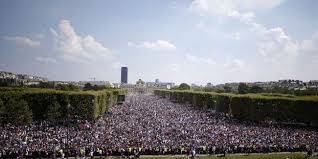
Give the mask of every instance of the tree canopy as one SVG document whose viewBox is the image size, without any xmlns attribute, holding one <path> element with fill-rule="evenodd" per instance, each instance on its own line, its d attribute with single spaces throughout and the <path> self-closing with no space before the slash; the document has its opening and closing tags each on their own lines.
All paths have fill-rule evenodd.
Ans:
<svg viewBox="0 0 318 159">
<path fill-rule="evenodd" d="M 55 122 L 59 120 L 61 118 L 61 114 L 59 109 L 61 108 L 60 104 L 59 103 L 55 101 L 55 102 L 51 104 L 48 108 L 47 115 L 47 120 L 51 122 Z"/>
<path fill-rule="evenodd" d="M 244 94 L 248 93 L 249 89 L 248 85 L 245 83 L 239 83 L 238 88 L 238 93 L 240 94 Z"/>
<path fill-rule="evenodd" d="M 185 83 L 181 83 L 178 88 L 180 89 L 178 90 L 190 90 L 190 86 L 189 85 Z"/>
<path fill-rule="evenodd" d="M 8 117 L 10 122 L 17 124 L 30 123 L 32 122 L 33 114 L 31 110 L 29 108 L 28 103 L 24 100 L 22 100 L 10 99 L 7 103 L 5 108 L 7 113 L 6 112 L 7 119 Z"/>
</svg>

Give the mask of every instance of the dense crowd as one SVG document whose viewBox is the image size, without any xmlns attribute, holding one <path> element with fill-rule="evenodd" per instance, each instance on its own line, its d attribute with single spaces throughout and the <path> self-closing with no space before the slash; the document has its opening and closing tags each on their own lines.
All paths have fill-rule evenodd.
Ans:
<svg viewBox="0 0 318 159">
<path fill-rule="evenodd" d="M 118 155 L 163 154 L 185 154 L 191 152 L 210 154 L 223 153 L 235 153 L 299 151 L 317 150 L 318 142 L 318 133 L 317 129 L 301 128 L 300 127 L 238 121 L 230 118 L 225 115 L 211 111 L 197 109 L 189 105 L 172 103 L 166 99 L 161 99 L 152 95 L 130 95 L 124 104 L 113 107 L 106 113 L 95 121 L 91 123 L 82 121 L 77 122 L 71 126 L 64 124 L 57 126 L 52 126 L 46 122 L 35 123 L 27 126 L 16 126 L 9 124 L 1 126 L 0 135 L 0 157 L 15 157 L 19 156 L 30 157 L 55 157 L 78 156 Z"/>
</svg>

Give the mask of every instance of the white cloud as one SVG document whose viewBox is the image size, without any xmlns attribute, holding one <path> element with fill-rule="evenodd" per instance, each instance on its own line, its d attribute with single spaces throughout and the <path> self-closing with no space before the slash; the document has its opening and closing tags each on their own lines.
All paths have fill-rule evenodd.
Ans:
<svg viewBox="0 0 318 159">
<path fill-rule="evenodd" d="M 190 6 L 190 10 L 194 11 L 200 14 L 201 15 L 214 15 L 223 17 L 229 17 L 236 18 L 242 21 L 247 22 L 251 21 L 255 16 L 253 12 L 249 11 L 243 11 L 245 12 L 240 11 L 237 5 L 234 1 L 228 0 L 194 0 L 191 4 Z"/>
<path fill-rule="evenodd" d="M 114 69 L 118 69 L 123 66 L 123 64 L 119 62 L 113 62 L 112 65 L 113 70 Z"/>
<path fill-rule="evenodd" d="M 267 57 L 272 58 L 272 60 L 276 60 L 277 62 L 283 59 L 286 59 L 293 58 L 298 55 L 297 54 L 299 49 L 299 43 L 288 35 L 286 33 L 283 29 L 279 27 L 273 28 L 268 29 L 262 26 L 258 26 L 256 32 L 259 37 L 258 45 L 259 47 L 259 53 L 264 56 Z"/>
<path fill-rule="evenodd" d="M 18 44 L 26 45 L 32 47 L 36 47 L 40 46 L 40 42 L 27 37 L 19 36 L 6 36 L 4 37 L 3 38 L 3 39 L 8 41 L 12 41 Z"/>
<path fill-rule="evenodd" d="M 236 10 L 231 11 L 233 12 L 228 13 L 228 15 L 227 16 L 239 19 L 241 21 L 246 23 L 250 23 L 255 18 L 255 14 L 254 13 L 249 11 L 250 12 L 240 12 Z"/>
<path fill-rule="evenodd" d="M 249 36 L 249 38 L 244 38 L 250 46 L 243 50 L 246 52 L 257 52 L 257 54 L 252 54 L 244 58 L 236 59 L 230 58 L 225 61 L 223 67 L 219 70 L 235 70 L 246 77 L 258 79 L 262 76 L 263 79 L 268 79 L 272 80 L 284 77 L 289 78 L 300 77 L 309 79 L 313 77 L 316 78 L 313 74 L 316 70 L 318 62 L 318 31 L 314 32 L 310 38 L 304 40 L 295 38 L 291 35 L 283 28 L 279 26 L 267 27 L 265 25 L 258 23 L 255 14 L 260 10 L 265 10 L 277 7 L 286 0 L 270 0 L 266 1 L 256 0 L 193 0 L 189 8 L 202 16 L 216 16 L 221 20 L 221 18 L 233 18 L 239 20 L 244 27 L 238 27 L 240 33 L 228 34 L 224 37 L 232 39 L 240 40 L 242 35 L 245 37 Z M 200 21 L 195 27 L 201 29 L 204 27 L 209 27 L 204 25 L 204 21 Z M 198 59 L 191 57 L 188 58 L 195 62 Z M 228 71 L 230 76 L 235 71 Z M 249 28 L 251 30 L 242 30 L 245 28 Z M 244 63 L 244 61 L 248 61 L 248 63 Z"/>
<path fill-rule="evenodd" d="M 49 57 L 36 57 L 35 60 L 39 62 L 48 64 L 49 63 L 56 63 L 57 62 L 56 59 Z"/>
<path fill-rule="evenodd" d="M 224 67 L 229 70 L 237 70 L 243 68 L 245 64 L 244 63 L 242 60 L 234 58 L 227 58 L 224 64 Z"/>
<path fill-rule="evenodd" d="M 229 34 L 227 37 L 234 40 L 240 40 L 241 38 L 241 34 L 238 32 L 234 32 L 236 33 Z"/>
<path fill-rule="evenodd" d="M 197 56 L 189 54 L 185 54 L 187 55 L 185 57 L 187 61 L 194 63 L 200 63 L 207 64 L 211 65 L 216 63 L 215 61 L 210 58 L 197 57 Z"/>
<path fill-rule="evenodd" d="M 275 7 L 279 5 L 286 0 L 270 0 L 266 1 L 256 0 L 243 0 L 245 1 L 237 0 L 195 0 L 190 4 L 190 9 L 198 12 L 202 15 L 215 15 L 223 17 L 230 17 L 235 18 L 239 20 L 251 28 L 253 34 L 256 35 L 258 48 L 259 53 L 264 56 L 268 58 L 272 61 L 278 61 L 283 58 L 287 59 L 292 58 L 297 55 L 297 51 L 299 50 L 299 46 L 298 42 L 285 33 L 283 28 L 279 27 L 271 28 L 267 28 L 262 25 L 257 23 L 254 21 L 255 17 L 254 11 L 261 9 L 270 9 Z M 240 40 L 240 33 L 236 33 L 228 36 L 232 39 Z M 304 47 L 309 47 L 307 42 Z"/>
<path fill-rule="evenodd" d="M 240 11 L 238 12 L 245 11 L 254 11 L 274 8 L 286 1 L 284 0 L 243 0 L 245 1 L 239 0 L 193 0 L 190 6 L 191 11 L 192 10 L 199 11 L 199 13 L 212 13 L 220 15 L 228 15 L 228 14 L 233 12 L 234 11 Z"/>
<path fill-rule="evenodd" d="M 300 47 L 302 51 L 311 52 L 313 52 L 317 51 L 318 48 L 316 47 L 318 44 L 318 31 L 315 31 L 311 37 L 311 38 L 307 40 L 303 40 L 300 45 L 301 45 Z"/>
<path fill-rule="evenodd" d="M 178 71 L 178 65 L 176 64 L 172 64 L 170 65 L 171 71 L 176 72 Z"/>
<path fill-rule="evenodd" d="M 313 34 L 313 39 L 318 40 L 318 30 L 314 32 L 316 33 Z"/>
<path fill-rule="evenodd" d="M 53 36 L 54 37 L 58 37 L 58 34 L 53 28 L 49 28 L 49 30 Z"/>
<path fill-rule="evenodd" d="M 155 42 L 151 42 L 145 41 L 139 44 L 132 42 L 128 42 L 128 46 L 137 48 L 141 48 L 157 50 L 176 50 L 176 46 L 173 44 L 167 41 L 163 40 L 158 40 Z"/>
<path fill-rule="evenodd" d="M 6 70 L 4 69 L 8 66 L 6 64 L 0 63 L 0 70 Z"/>
<path fill-rule="evenodd" d="M 196 24 L 195 25 L 196 28 L 199 29 L 203 29 L 207 26 L 206 25 L 203 21 L 201 21 Z"/>
<path fill-rule="evenodd" d="M 297 62 L 300 66 L 305 65 L 309 62 L 314 62 L 318 57 L 316 53 L 318 50 L 318 48 L 315 46 L 318 45 L 318 39 L 315 32 L 312 34 L 311 38 L 304 40 L 299 40 L 295 39 L 286 33 L 284 29 L 280 27 L 271 28 L 267 28 L 260 24 L 256 23 L 252 23 L 251 26 L 252 32 L 257 38 L 256 42 L 258 47 L 258 53 L 264 57 L 263 60 L 270 63 L 277 64 L 276 66 L 286 70 L 295 67 Z M 305 59 L 305 61 L 300 61 Z"/>
<path fill-rule="evenodd" d="M 248 23 L 252 21 L 255 17 L 255 15 L 254 11 L 265 9 L 270 9 L 275 7 L 279 5 L 285 1 L 286 0 L 243 0 L 245 1 L 239 0 L 193 0 L 190 6 L 190 10 L 194 11 L 200 14 L 201 15 L 214 15 L 224 17 L 230 17 L 238 19 L 243 22 Z"/>
<path fill-rule="evenodd" d="M 260 24 L 254 23 L 251 28 L 252 28 L 252 33 L 257 36 L 256 42 L 258 47 L 258 51 L 261 56 L 259 59 L 255 59 L 259 62 L 256 65 L 260 65 L 259 63 L 263 63 L 266 68 L 267 74 L 275 75 L 276 73 L 276 78 L 286 77 L 291 78 L 301 77 L 304 78 L 308 78 L 312 76 L 310 72 L 314 72 L 313 68 L 317 67 L 318 56 L 317 51 L 318 39 L 315 38 L 315 32 L 310 39 L 302 40 L 297 40 L 287 33 L 282 27 L 267 28 Z M 306 69 L 307 74 L 302 71 Z"/>
<path fill-rule="evenodd" d="M 305 51 L 315 51 L 316 49 L 315 43 L 314 40 L 303 40 L 301 43 L 301 49 Z"/>
<path fill-rule="evenodd" d="M 84 61 L 88 59 L 98 58 L 98 57 L 110 55 L 111 51 L 102 44 L 96 40 L 93 36 L 89 35 L 83 37 L 77 34 L 74 29 L 69 20 L 61 20 L 58 26 L 58 32 L 51 28 L 50 27 L 50 32 L 51 32 L 54 38 L 56 45 L 58 51 L 62 53 L 62 57 L 66 60 L 77 61 Z"/>
<path fill-rule="evenodd" d="M 190 9 L 195 11 L 202 15 L 209 14 L 224 15 L 226 16 L 234 10 L 235 10 L 234 4 L 229 1 L 223 0 L 195 0 L 191 2 Z"/>
<path fill-rule="evenodd" d="M 267 9 L 271 9 L 276 7 L 280 5 L 286 1 L 287 0 L 242 0 L 232 0 L 240 9 L 245 10 L 252 10 Z"/>
</svg>

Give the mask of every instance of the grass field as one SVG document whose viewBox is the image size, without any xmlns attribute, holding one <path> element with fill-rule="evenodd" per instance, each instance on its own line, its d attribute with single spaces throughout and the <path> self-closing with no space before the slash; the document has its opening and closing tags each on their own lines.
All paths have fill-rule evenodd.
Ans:
<svg viewBox="0 0 318 159">
<path fill-rule="evenodd" d="M 278 154 L 254 154 L 246 155 L 242 154 L 230 155 L 224 156 L 226 157 L 220 156 L 197 156 L 194 158 L 199 159 L 318 159 L 318 156 L 315 156 L 307 157 L 306 154 L 300 153 L 280 153 Z M 140 158 L 145 159 L 183 159 L 187 159 L 190 157 L 186 156 L 182 156 L 178 155 L 179 156 L 140 156 Z M 114 158 L 121 158 L 119 157 L 111 157 Z"/>
</svg>

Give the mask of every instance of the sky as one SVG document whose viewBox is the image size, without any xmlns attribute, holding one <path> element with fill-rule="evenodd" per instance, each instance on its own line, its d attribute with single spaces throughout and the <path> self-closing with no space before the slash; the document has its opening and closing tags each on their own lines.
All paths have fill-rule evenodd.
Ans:
<svg viewBox="0 0 318 159">
<path fill-rule="evenodd" d="M 209 82 L 215 84 L 234 82 L 276 81 L 281 79 L 318 80 L 318 54 L 318 1 L 314 0 L 153 0 L 126 1 L 122 0 L 93 1 L 74 0 L 36 1 L 0 0 L 0 70 L 46 77 L 50 80 L 81 81 L 87 81 L 93 79 L 120 83 L 120 67 L 128 66 L 128 81 L 133 84 L 139 79 L 146 81 L 154 81 L 158 79 L 165 82 L 205 84 Z"/>
</svg>

